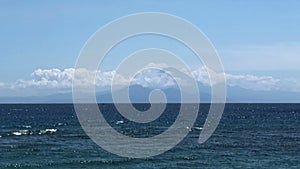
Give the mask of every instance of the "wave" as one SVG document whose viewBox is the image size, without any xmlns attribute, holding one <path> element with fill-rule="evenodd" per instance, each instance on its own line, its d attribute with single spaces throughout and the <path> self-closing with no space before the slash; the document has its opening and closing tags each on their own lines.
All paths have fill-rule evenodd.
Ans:
<svg viewBox="0 0 300 169">
<path fill-rule="evenodd" d="M 117 120 L 116 124 L 123 124 L 125 122 L 122 120 L 118 121 Z"/>
<path fill-rule="evenodd" d="M 14 131 L 10 134 L 17 136 L 26 135 L 31 135 L 34 133 L 28 130 L 20 130 L 18 131 Z"/>
<path fill-rule="evenodd" d="M 41 135 L 41 134 L 45 134 L 50 133 L 50 134 L 55 133 L 59 130 L 57 129 L 46 129 L 44 130 L 40 130 L 38 134 Z"/>
<path fill-rule="evenodd" d="M 193 127 L 193 129 L 198 130 L 202 130 L 204 128 L 200 127 Z"/>
<path fill-rule="evenodd" d="M 48 129 L 36 130 L 22 130 L 14 131 L 7 133 L 7 136 L 18 136 L 33 135 L 38 135 L 53 134 L 59 131 L 57 130 L 59 129 L 51 128 L 46 128 Z M 1 137 L 3 137 L 2 135 Z"/>
</svg>

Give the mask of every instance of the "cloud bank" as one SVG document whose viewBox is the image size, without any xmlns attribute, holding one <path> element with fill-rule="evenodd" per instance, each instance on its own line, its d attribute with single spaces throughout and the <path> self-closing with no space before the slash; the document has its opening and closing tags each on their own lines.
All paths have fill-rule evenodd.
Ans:
<svg viewBox="0 0 300 169">
<path fill-rule="evenodd" d="M 79 76 L 80 84 L 85 85 L 95 85 L 97 90 L 109 89 L 114 76 L 117 84 L 122 85 L 129 83 L 132 85 L 140 85 L 144 87 L 157 88 L 167 88 L 176 86 L 176 82 L 172 76 L 173 75 L 168 74 L 161 70 L 155 69 L 147 69 L 140 72 L 131 80 L 116 73 L 116 71 L 100 71 L 94 72 L 84 69 L 80 69 L 78 74 Z M 37 69 L 31 74 L 31 78 L 26 80 L 20 79 L 13 83 L 0 83 L 0 90 L 4 93 L 9 90 L 17 92 L 21 90 L 23 91 L 30 90 L 30 91 L 37 90 L 49 91 L 49 94 L 53 94 L 53 92 L 62 91 L 60 92 L 71 91 L 72 85 L 72 81 L 75 69 L 71 68 L 61 70 L 55 68 L 53 69 Z M 225 74 L 228 86 L 234 86 L 246 89 L 258 91 L 271 91 L 276 90 L 283 91 L 300 92 L 300 79 L 281 79 L 270 76 L 241 75 Z M 191 75 L 200 83 L 207 86 L 210 86 L 210 79 L 205 67 L 203 67 L 191 71 Z M 96 75 L 94 80 L 93 78 L 95 73 Z M 182 71 L 183 74 L 186 71 Z"/>
</svg>

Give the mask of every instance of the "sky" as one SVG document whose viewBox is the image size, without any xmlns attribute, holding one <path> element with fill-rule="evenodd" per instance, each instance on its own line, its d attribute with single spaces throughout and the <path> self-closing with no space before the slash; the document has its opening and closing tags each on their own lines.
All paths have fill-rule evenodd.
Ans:
<svg viewBox="0 0 300 169">
<path fill-rule="evenodd" d="M 139 12 L 163 12 L 178 16 L 187 20 L 197 26 L 210 40 L 216 49 L 223 64 L 229 85 L 236 86 L 252 90 L 281 90 L 293 92 L 300 92 L 300 65 L 300 14 L 299 10 L 300 2 L 296 0 L 282 1 L 278 0 L 270 1 L 235 1 L 231 0 L 214 2 L 210 1 L 187 1 L 171 0 L 161 1 L 157 0 L 149 1 L 140 0 L 124 1 L 119 0 L 101 1 L 51 1 L 17 1 L 2 0 L 0 4 L 0 19 L 1 23 L 0 32 L 0 96 L 47 94 L 70 88 L 71 75 L 78 56 L 81 49 L 87 40 L 94 32 L 108 23 L 120 17 Z M 139 49 L 150 46 L 165 48 L 174 52 L 190 63 L 197 75 L 199 81 L 205 83 L 206 77 L 202 71 L 202 67 L 190 59 L 193 54 L 179 44 L 162 37 L 152 36 L 135 37 L 121 44 L 109 53 L 101 69 L 103 75 L 98 76 L 102 83 L 101 87 L 106 85 L 113 74 L 114 70 L 121 58 Z M 146 84 L 145 77 L 137 84 Z M 102 79 L 109 79 L 105 83 Z"/>
</svg>

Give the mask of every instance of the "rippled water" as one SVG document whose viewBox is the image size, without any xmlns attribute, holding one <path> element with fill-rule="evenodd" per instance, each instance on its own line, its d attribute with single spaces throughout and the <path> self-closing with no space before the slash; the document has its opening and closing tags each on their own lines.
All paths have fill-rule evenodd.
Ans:
<svg viewBox="0 0 300 169">
<path fill-rule="evenodd" d="M 197 143 L 209 106 L 208 104 L 201 104 L 199 117 L 187 138 L 174 148 L 164 154 L 146 159 L 131 159 L 117 156 L 103 150 L 89 139 L 82 130 L 74 111 L 73 105 L 69 104 L 13 105 L 0 105 L 0 168 L 91 168 L 215 168 L 300 168 L 300 104 L 227 104 L 221 122 L 213 136 L 204 144 Z M 101 104 L 100 107 L 107 121 L 119 132 L 132 137 L 151 137 L 166 130 L 176 118 L 180 104 L 169 104 L 160 118 L 148 124 L 139 125 L 123 118 L 111 104 Z M 135 106 L 141 110 L 147 109 L 149 105 L 139 104 Z"/>
</svg>

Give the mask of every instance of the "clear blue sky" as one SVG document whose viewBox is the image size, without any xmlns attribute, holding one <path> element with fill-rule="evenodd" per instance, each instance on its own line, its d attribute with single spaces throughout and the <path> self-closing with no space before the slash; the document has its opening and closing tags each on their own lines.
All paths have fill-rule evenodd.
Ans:
<svg viewBox="0 0 300 169">
<path fill-rule="evenodd" d="M 241 73 L 246 72 L 262 74 L 273 71 L 278 72 L 288 71 L 291 77 L 298 76 L 300 68 L 300 59 L 299 55 L 300 49 L 300 1 L 294 0 L 283 1 L 279 0 L 267 1 L 256 0 L 250 1 L 235 1 L 231 0 L 217 1 L 189 1 L 169 0 L 163 1 L 159 0 L 145 1 L 138 0 L 130 1 L 114 0 L 102 1 L 26 1 L 4 0 L 0 2 L 0 19 L 1 23 L 0 32 L 0 82 L 13 82 L 19 79 L 27 79 L 33 71 L 39 68 L 44 69 L 58 68 L 63 69 L 73 67 L 79 52 L 86 40 L 98 29 L 105 24 L 124 15 L 140 12 L 166 12 L 186 19 L 196 25 L 205 33 L 215 46 L 219 53 L 226 71 Z"/>
</svg>

